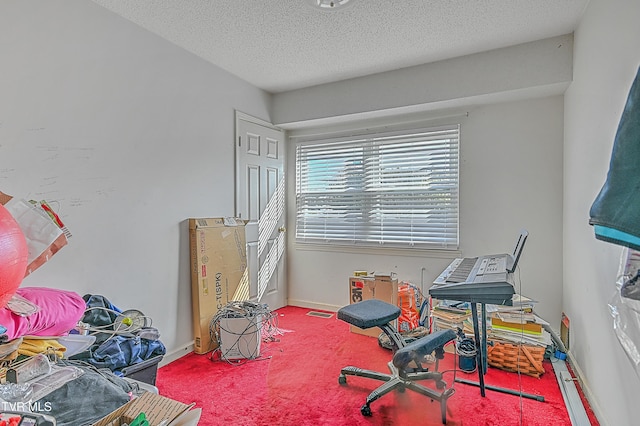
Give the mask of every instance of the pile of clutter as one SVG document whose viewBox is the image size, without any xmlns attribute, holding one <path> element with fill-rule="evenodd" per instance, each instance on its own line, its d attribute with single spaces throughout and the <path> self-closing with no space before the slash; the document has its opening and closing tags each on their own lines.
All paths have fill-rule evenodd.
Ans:
<svg viewBox="0 0 640 426">
<path fill-rule="evenodd" d="M 25 278 L 48 261 L 67 244 L 71 234 L 47 203 L 17 199 L 0 192 L 0 412 L 6 413 L 7 404 L 32 413 L 40 424 L 47 424 L 47 414 L 56 411 L 56 419 L 59 425 L 78 424 L 73 422 L 95 420 L 128 402 L 133 391 L 140 390 L 139 380 L 154 385 L 157 365 L 166 351 L 161 341 L 158 330 L 152 327 L 151 320 L 140 311 L 133 309 L 122 311 L 102 296 L 94 295 L 81 296 L 72 291 L 43 287 L 20 287 Z M 127 371 L 134 372 L 146 371 L 137 381 L 128 381 Z M 82 403 L 83 398 L 90 398 L 91 402 Z M 94 395 L 100 395 L 100 401 L 95 401 Z M 134 368 L 149 365 L 148 369 Z"/>
<path fill-rule="evenodd" d="M 98 368 L 106 368 L 118 375 L 128 376 L 127 370 L 135 372 L 137 368 L 131 368 L 152 359 L 156 365 L 167 351 L 164 345 L 159 339 L 161 334 L 152 324 L 152 319 L 144 315 L 141 311 L 134 309 L 122 310 L 115 306 L 105 296 L 88 294 L 82 297 L 87 307 L 76 328 L 72 330 L 72 334 L 90 336 L 91 344 L 83 351 L 70 357 L 73 360 L 82 360 Z M 146 379 L 141 381 L 155 385 L 155 369 L 149 377 L 135 376 Z"/>
</svg>

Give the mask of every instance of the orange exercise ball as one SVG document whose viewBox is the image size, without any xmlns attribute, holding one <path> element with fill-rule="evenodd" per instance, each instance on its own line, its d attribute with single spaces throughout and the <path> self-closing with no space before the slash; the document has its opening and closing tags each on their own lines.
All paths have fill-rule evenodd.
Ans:
<svg viewBox="0 0 640 426">
<path fill-rule="evenodd" d="M 0 308 L 4 308 L 19 287 L 25 275 L 27 266 L 28 256 L 28 249 L 25 237 L 19 225 L 6 208 L 0 204 Z"/>
</svg>

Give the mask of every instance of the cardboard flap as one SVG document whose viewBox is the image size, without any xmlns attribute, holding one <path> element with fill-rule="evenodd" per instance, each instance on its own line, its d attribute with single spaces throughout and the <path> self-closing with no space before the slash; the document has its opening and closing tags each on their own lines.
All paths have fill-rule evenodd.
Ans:
<svg viewBox="0 0 640 426">
<path fill-rule="evenodd" d="M 11 196 L 0 191 L 0 204 L 4 205 L 13 198 Z"/>
<path fill-rule="evenodd" d="M 131 421 L 143 411 L 150 424 L 156 425 L 165 420 L 169 421 L 169 425 L 181 415 L 195 406 L 196 403 L 186 404 L 149 392 L 145 392 L 139 397 L 133 400 L 99 420 L 92 426 L 118 426 L 122 424 L 122 421 L 129 422 Z"/>
</svg>

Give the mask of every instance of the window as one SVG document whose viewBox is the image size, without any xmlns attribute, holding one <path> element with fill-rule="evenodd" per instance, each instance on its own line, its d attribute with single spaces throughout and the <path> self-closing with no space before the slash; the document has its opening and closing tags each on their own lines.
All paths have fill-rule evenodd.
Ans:
<svg viewBox="0 0 640 426">
<path fill-rule="evenodd" d="M 408 130 L 361 136 L 304 141 L 296 143 L 296 241 L 303 243 L 330 244 L 436 249 L 458 249 L 459 125 L 434 128 Z"/>
</svg>

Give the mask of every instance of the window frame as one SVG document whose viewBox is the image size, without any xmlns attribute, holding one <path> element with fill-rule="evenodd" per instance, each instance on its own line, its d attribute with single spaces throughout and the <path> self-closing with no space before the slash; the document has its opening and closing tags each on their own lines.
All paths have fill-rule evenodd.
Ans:
<svg viewBox="0 0 640 426">
<path fill-rule="evenodd" d="M 294 221 L 295 227 L 294 240 L 298 247 L 337 248 L 355 248 L 359 251 L 375 250 L 382 248 L 388 250 L 425 250 L 431 252 L 441 251 L 445 253 L 459 252 L 460 200 L 460 123 L 438 125 L 434 124 L 397 127 L 391 129 L 387 127 L 376 130 L 368 129 L 358 132 L 328 135 L 311 135 L 304 137 L 291 138 L 294 143 L 295 181 L 294 190 L 295 194 Z M 436 135 L 440 132 L 453 137 L 447 137 L 435 138 L 441 145 L 445 139 L 451 157 L 446 175 L 455 177 L 449 200 L 450 211 L 454 218 L 454 224 L 443 225 L 448 236 L 440 244 L 434 237 L 433 241 L 408 241 L 402 242 L 394 241 L 371 241 L 371 239 L 358 239 L 348 240 L 314 236 L 303 236 L 299 228 L 301 217 L 301 200 L 311 196 L 309 191 L 305 192 L 302 188 L 301 178 L 300 149 L 306 149 L 310 146 L 321 147 L 322 145 L 343 144 L 353 141 L 363 146 L 373 143 L 373 149 L 391 143 L 393 138 L 407 139 L 407 135 L 422 135 L 423 139 L 428 139 L 430 135 Z M 429 151 L 427 142 L 420 141 L 422 156 L 426 155 L 423 151 Z M 365 156 L 363 160 L 375 161 L 376 156 Z M 427 190 L 422 188 L 431 195 L 436 194 L 435 190 Z M 384 240 L 384 231 L 380 231 L 381 238 Z M 398 190 L 401 199 L 403 192 Z M 373 209 L 368 209 L 369 215 Z M 305 184 L 310 185 L 308 179 Z M 409 154 L 405 152 L 407 159 Z M 377 156 L 379 162 L 381 156 Z"/>
</svg>

